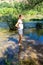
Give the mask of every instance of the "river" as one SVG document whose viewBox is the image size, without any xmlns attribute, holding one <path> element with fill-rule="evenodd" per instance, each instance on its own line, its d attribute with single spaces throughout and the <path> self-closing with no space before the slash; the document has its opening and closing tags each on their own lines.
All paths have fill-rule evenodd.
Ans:
<svg viewBox="0 0 43 65">
<path fill-rule="evenodd" d="M 30 37 L 28 38 L 36 41 L 37 41 L 41 44 L 43 44 L 43 21 L 39 21 L 37 22 L 42 23 L 42 29 L 40 29 L 40 30 L 37 35 L 37 31 L 33 31 L 36 29 L 36 25 L 37 21 L 33 22 L 35 21 L 30 21 L 32 22 L 25 22 L 24 29 L 25 27 L 24 32 L 25 34 L 23 35 Z M 0 27 L 1 29 L 5 28 L 5 29 L 9 28 L 6 22 L 0 22 Z M 38 36 L 38 34 L 39 34 L 39 35 Z"/>
</svg>

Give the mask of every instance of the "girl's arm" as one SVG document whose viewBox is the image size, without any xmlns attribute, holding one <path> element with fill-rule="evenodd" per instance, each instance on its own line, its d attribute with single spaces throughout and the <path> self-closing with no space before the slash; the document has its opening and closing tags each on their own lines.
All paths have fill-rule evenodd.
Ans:
<svg viewBox="0 0 43 65">
<path fill-rule="evenodd" d="M 19 26 L 19 22 L 17 22 L 15 26 L 18 28 Z"/>
</svg>

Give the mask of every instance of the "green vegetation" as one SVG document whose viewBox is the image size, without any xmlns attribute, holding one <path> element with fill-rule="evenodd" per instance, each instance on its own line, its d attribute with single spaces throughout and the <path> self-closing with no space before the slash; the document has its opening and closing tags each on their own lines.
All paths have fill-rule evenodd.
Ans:
<svg viewBox="0 0 43 65">
<path fill-rule="evenodd" d="M 23 2 L 20 2 L 18 3 L 18 2 L 14 2 L 13 5 L 11 3 L 7 3 L 5 2 L 0 4 L 0 21 L 2 21 L 2 22 L 7 22 L 8 23 L 8 25 L 10 27 L 10 29 L 12 29 L 13 31 L 16 22 L 17 22 L 17 19 L 19 14 L 23 14 L 25 17 L 24 21 L 29 21 L 29 20 L 32 20 L 34 18 L 34 19 L 37 19 L 37 18 L 40 20 L 41 19 L 43 18 L 43 1 L 41 0 L 39 1 L 39 0 L 36 1 L 36 0 L 32 0 L 30 1 L 30 0 L 27 0 L 28 1 L 28 3 L 25 2 L 23 1 Z M 12 21 L 10 22 L 10 21 Z M 11 16 L 10 15 L 11 15 Z M 13 23 L 12 22 L 13 22 Z M 11 24 L 11 25 L 10 24 Z M 12 26 L 13 26 L 13 27 Z M 11 27 L 12 27 L 12 28 Z"/>
<path fill-rule="evenodd" d="M 6 2 L 4 2 L 0 4 L 0 8 L 7 7 L 13 7 L 11 5 Z"/>
<path fill-rule="evenodd" d="M 7 23 L 9 27 L 9 30 L 13 30 L 11 31 L 16 30 L 15 24 L 17 23 L 17 17 L 16 16 L 14 17 L 10 14 L 5 16 L 4 17 L 4 22 L 6 20 Z"/>
<path fill-rule="evenodd" d="M 10 13 L 12 14 L 13 17 L 13 13 L 15 15 L 21 14 L 21 13 L 25 15 L 25 16 L 28 15 L 39 15 L 37 14 L 43 15 L 43 1 L 41 0 L 41 2 L 39 1 L 38 3 L 38 0 L 37 1 L 35 0 L 30 0 L 32 1 L 28 0 L 28 3 L 30 4 L 23 3 L 25 2 L 21 3 L 23 2 L 17 3 L 19 2 L 14 2 L 14 4 L 12 5 L 8 3 L 5 2 L 0 4 L 0 14 L 5 15 L 6 13 L 6 15 Z M 38 4 L 35 4 L 36 3 Z"/>
</svg>

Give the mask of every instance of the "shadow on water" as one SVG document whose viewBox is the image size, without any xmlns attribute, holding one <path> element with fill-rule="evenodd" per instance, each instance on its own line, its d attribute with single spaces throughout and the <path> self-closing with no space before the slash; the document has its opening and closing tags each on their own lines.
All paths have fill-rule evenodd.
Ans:
<svg viewBox="0 0 43 65">
<path fill-rule="evenodd" d="M 34 19 L 30 19 L 30 21 L 43 21 L 43 17 L 42 19 L 36 19 L 32 18 Z"/>
</svg>

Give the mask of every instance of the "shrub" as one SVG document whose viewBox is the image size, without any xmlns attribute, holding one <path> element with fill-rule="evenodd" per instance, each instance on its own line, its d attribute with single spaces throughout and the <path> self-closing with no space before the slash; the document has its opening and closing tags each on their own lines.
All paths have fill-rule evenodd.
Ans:
<svg viewBox="0 0 43 65">
<path fill-rule="evenodd" d="M 42 23 L 36 23 L 36 28 L 37 30 L 42 29 Z"/>
<path fill-rule="evenodd" d="M 0 8 L 6 7 L 10 8 L 8 7 L 12 7 L 13 6 L 6 2 L 2 2 L 4 3 L 0 3 Z"/>
<path fill-rule="evenodd" d="M 10 31 L 11 29 L 12 31 L 16 30 L 16 29 L 15 25 L 17 21 L 17 17 L 16 16 L 14 17 L 13 18 L 11 14 L 7 15 L 9 16 L 4 16 L 4 18 L 8 25 Z"/>
</svg>

